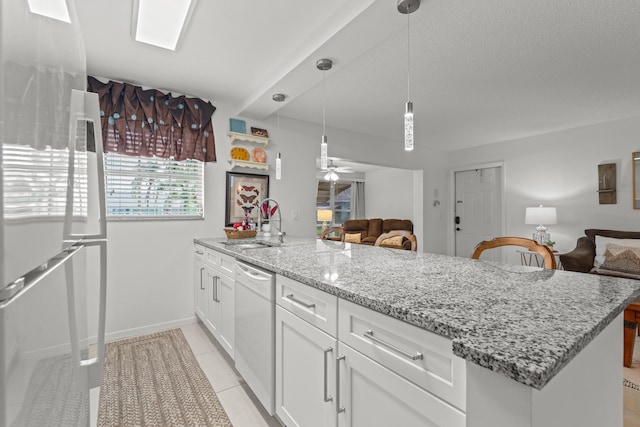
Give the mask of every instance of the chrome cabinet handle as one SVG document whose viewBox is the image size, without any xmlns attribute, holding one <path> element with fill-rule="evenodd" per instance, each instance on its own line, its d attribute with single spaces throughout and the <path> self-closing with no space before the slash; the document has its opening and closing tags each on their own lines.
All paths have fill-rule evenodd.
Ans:
<svg viewBox="0 0 640 427">
<path fill-rule="evenodd" d="M 324 398 L 324 402 L 329 402 L 333 400 L 333 397 L 329 396 L 328 395 L 328 380 L 327 376 L 328 372 L 328 364 L 327 357 L 328 353 L 332 352 L 333 351 L 332 347 L 330 347 L 324 350 L 324 389 L 323 394 Z"/>
<path fill-rule="evenodd" d="M 196 251 L 196 254 L 200 255 L 204 255 L 204 252 L 200 251 Z"/>
<path fill-rule="evenodd" d="M 219 303 L 220 301 L 218 297 L 218 285 L 220 277 L 218 276 L 214 276 L 213 279 L 213 301 Z"/>
<path fill-rule="evenodd" d="M 306 303 L 294 297 L 294 294 L 293 294 L 286 295 L 286 299 L 287 298 L 294 302 L 307 308 L 315 308 L 316 304 L 315 303 L 311 304 Z"/>
<path fill-rule="evenodd" d="M 371 330 L 367 330 L 364 334 L 364 336 L 400 354 L 412 360 L 419 360 L 423 359 L 423 353 L 418 352 L 414 355 L 408 353 L 392 344 L 382 340 L 374 336 L 374 332 Z"/>
<path fill-rule="evenodd" d="M 202 274 L 205 269 L 206 268 L 200 268 L 200 286 L 201 290 L 205 290 L 205 288 L 203 286 Z"/>
<path fill-rule="evenodd" d="M 341 406 L 340 399 L 341 394 L 340 391 L 340 361 L 345 359 L 346 358 L 344 355 L 337 357 L 336 362 L 337 360 L 336 373 L 336 410 L 337 414 L 339 414 L 343 412 L 345 412 L 345 407 Z"/>
</svg>

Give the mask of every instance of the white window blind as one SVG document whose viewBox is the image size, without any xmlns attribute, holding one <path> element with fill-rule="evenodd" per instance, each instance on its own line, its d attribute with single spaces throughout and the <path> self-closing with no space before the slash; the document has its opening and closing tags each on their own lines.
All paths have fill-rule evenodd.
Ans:
<svg viewBox="0 0 640 427">
<path fill-rule="evenodd" d="M 107 215 L 113 217 L 148 219 L 155 218 L 175 218 L 186 219 L 203 217 L 204 195 L 204 163 L 196 160 L 176 161 L 172 159 L 138 157 L 106 152 L 105 158 L 107 209 Z"/>
<path fill-rule="evenodd" d="M 3 180 L 4 214 L 6 219 L 17 220 L 35 218 L 57 218 L 65 216 L 69 154 L 68 149 L 55 149 L 48 147 L 41 149 L 15 144 L 2 144 L 3 168 Z M 75 158 L 74 207 L 74 217 L 87 217 L 87 157 L 86 152 L 77 152 Z"/>
</svg>

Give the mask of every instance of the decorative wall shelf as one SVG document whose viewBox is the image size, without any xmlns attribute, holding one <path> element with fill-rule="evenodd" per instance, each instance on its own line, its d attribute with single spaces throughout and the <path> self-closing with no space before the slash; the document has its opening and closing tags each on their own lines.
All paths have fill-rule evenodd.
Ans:
<svg viewBox="0 0 640 427">
<path fill-rule="evenodd" d="M 250 134 L 233 132 L 227 132 L 227 134 L 230 139 L 231 144 L 233 144 L 237 141 L 243 141 L 250 142 L 262 145 L 264 147 L 268 146 L 269 138 L 263 137 L 258 136 Z"/>
<path fill-rule="evenodd" d="M 231 159 L 233 160 L 229 160 L 229 164 L 231 165 L 231 168 L 239 167 L 259 169 L 259 170 L 263 170 L 267 171 L 269 168 L 269 164 L 265 163 L 262 163 L 246 161 Z"/>
</svg>

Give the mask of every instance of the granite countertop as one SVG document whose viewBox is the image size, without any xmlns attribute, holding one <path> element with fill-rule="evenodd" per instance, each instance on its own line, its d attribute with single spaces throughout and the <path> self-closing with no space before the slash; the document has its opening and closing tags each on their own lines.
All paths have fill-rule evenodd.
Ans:
<svg viewBox="0 0 640 427">
<path fill-rule="evenodd" d="M 541 389 L 624 309 L 640 292 L 640 281 L 587 274 L 509 265 L 448 256 L 321 240 L 287 238 L 284 246 L 242 250 L 237 246 L 223 244 L 227 239 L 201 238 L 195 242 L 366 307 L 452 339 L 454 354 L 534 388 Z"/>
</svg>

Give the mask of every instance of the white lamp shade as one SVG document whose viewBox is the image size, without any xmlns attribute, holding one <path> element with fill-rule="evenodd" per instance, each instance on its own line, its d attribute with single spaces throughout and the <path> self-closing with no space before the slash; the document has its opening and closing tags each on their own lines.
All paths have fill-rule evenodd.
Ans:
<svg viewBox="0 0 640 427">
<path fill-rule="evenodd" d="M 557 213 L 555 207 L 546 207 L 541 206 L 537 207 L 527 207 L 525 217 L 525 224 L 536 225 L 550 225 L 557 224 Z"/>
<path fill-rule="evenodd" d="M 332 219 L 332 210 L 318 210 L 317 213 L 317 220 L 320 221 L 331 221 Z"/>
</svg>

